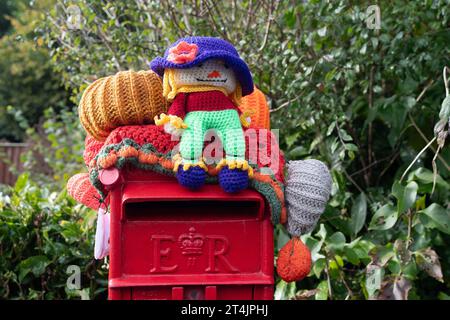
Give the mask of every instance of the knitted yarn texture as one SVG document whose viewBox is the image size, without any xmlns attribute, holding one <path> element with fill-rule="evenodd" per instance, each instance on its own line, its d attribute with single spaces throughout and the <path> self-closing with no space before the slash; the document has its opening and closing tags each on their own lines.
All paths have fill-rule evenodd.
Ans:
<svg viewBox="0 0 450 320">
<path fill-rule="evenodd" d="M 330 195 L 331 189 L 331 176 L 327 167 L 324 163 L 318 160 L 310 159 L 299 161 L 290 161 L 287 165 L 288 176 L 286 180 L 285 198 L 288 217 L 286 227 L 288 232 L 294 236 L 299 236 L 312 230 L 315 226 L 320 216 L 323 212 Z"/>
<path fill-rule="evenodd" d="M 184 132 L 181 138 L 180 148 L 180 152 L 183 159 L 195 161 L 202 156 L 204 141 L 204 137 L 207 130 L 211 129 L 215 129 L 223 145 L 227 159 L 235 159 L 244 160 L 246 146 L 243 132 L 239 118 L 238 111 L 230 109 L 213 112 L 203 111 L 189 112 L 184 120 L 188 127 Z"/>
<path fill-rule="evenodd" d="M 86 88 L 83 94 L 78 108 L 80 120 L 87 133 L 97 140 L 104 141 L 112 130 L 120 126 L 127 125 L 133 125 L 152 124 L 155 116 L 167 110 L 167 103 L 162 94 L 162 82 L 159 76 L 151 71 L 123 71 L 115 75 L 102 78 L 97 80 Z"/>
<path fill-rule="evenodd" d="M 290 240 L 283 246 L 279 252 L 276 266 L 278 275 L 286 282 L 298 281 L 304 278 L 309 274 L 311 267 L 312 260 L 311 259 L 311 254 L 307 246 L 302 242 L 300 238 L 295 237 Z"/>
<path fill-rule="evenodd" d="M 98 210 L 100 203 L 99 201 L 100 197 L 98 193 L 90 181 L 89 173 L 80 173 L 71 177 L 68 181 L 67 186 L 67 190 L 70 196 L 79 202 L 94 210 Z"/>
<path fill-rule="evenodd" d="M 246 112 L 250 113 L 250 119 L 251 119 L 249 128 L 257 128 L 270 129 L 270 116 L 269 107 L 266 99 L 264 94 L 255 86 L 253 93 L 242 98 L 239 108 L 242 112 Z"/>
<path fill-rule="evenodd" d="M 250 94 L 253 90 L 253 82 L 251 73 L 246 63 L 240 57 L 238 53 L 231 43 L 219 38 L 195 36 L 182 38 L 169 46 L 163 57 L 157 57 L 150 62 L 150 68 L 162 77 L 166 69 L 187 69 L 197 66 L 210 59 L 219 59 L 226 63 L 229 68 L 234 71 L 237 80 L 240 85 L 243 96 Z"/>
<path fill-rule="evenodd" d="M 225 89 L 228 94 L 230 94 L 236 90 L 237 82 L 233 70 L 223 61 L 219 59 L 209 59 L 198 65 L 187 69 L 172 69 L 175 71 L 173 75 L 175 84 L 179 87 L 186 86 L 202 86 L 207 85 L 220 87 Z"/>
</svg>

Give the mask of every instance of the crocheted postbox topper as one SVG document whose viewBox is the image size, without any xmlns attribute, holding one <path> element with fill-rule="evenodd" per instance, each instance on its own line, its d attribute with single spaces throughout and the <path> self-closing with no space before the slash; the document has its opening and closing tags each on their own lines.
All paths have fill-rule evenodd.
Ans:
<svg viewBox="0 0 450 320">
<path fill-rule="evenodd" d="M 215 58 L 224 61 L 234 72 L 236 77 L 242 88 L 242 96 L 245 96 L 253 92 L 253 82 L 251 73 L 246 63 L 240 57 L 233 45 L 223 39 L 211 37 L 186 37 L 178 40 L 170 46 L 165 52 L 164 57 L 158 57 L 151 61 L 150 66 L 152 70 L 162 77 L 165 69 L 187 69 L 198 65 L 209 59 Z"/>
</svg>

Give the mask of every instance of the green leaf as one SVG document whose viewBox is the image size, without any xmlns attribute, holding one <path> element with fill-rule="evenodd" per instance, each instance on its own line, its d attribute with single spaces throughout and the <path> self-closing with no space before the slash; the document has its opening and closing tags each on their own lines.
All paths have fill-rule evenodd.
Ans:
<svg viewBox="0 0 450 320">
<path fill-rule="evenodd" d="M 416 103 L 416 99 L 413 97 L 407 97 L 406 100 L 406 105 L 408 109 L 411 109 Z"/>
<path fill-rule="evenodd" d="M 393 227 L 397 221 L 398 217 L 398 212 L 392 205 L 388 204 L 386 205 L 385 205 L 379 209 L 377 211 L 372 218 L 372 219 L 369 226 L 369 230 L 387 230 Z"/>
<path fill-rule="evenodd" d="M 401 213 L 411 208 L 412 208 L 415 203 L 417 195 L 418 185 L 416 182 L 413 181 L 408 183 L 404 191 L 404 193 L 399 205 L 399 213 Z"/>
<path fill-rule="evenodd" d="M 439 115 L 440 119 L 443 120 L 447 120 L 448 122 L 450 115 L 450 95 L 448 96 L 446 96 L 442 103 L 441 108 Z"/>
<path fill-rule="evenodd" d="M 412 177 L 413 178 L 417 179 L 420 183 L 425 184 L 432 184 L 433 182 L 433 173 L 432 171 L 422 167 L 414 171 Z M 440 175 L 436 175 L 436 185 L 442 187 L 446 189 L 450 189 L 450 184 L 443 179 Z"/>
<path fill-rule="evenodd" d="M 345 247 L 344 252 L 346 257 L 348 261 L 354 265 L 358 265 L 360 262 L 358 254 L 356 250 L 352 248 L 348 247 Z"/>
<path fill-rule="evenodd" d="M 317 31 L 317 32 L 320 37 L 324 37 L 325 36 L 327 31 L 327 27 L 326 26 L 322 28 Z"/>
<path fill-rule="evenodd" d="M 362 229 L 366 220 L 367 208 L 367 199 L 364 193 L 361 193 L 356 199 L 352 207 L 351 212 L 351 228 L 353 235 L 357 236 L 358 232 Z"/>
<path fill-rule="evenodd" d="M 319 279 L 322 271 L 323 271 L 326 265 L 326 262 L 324 258 L 319 258 L 314 264 L 312 269 L 315 276 Z"/>
<path fill-rule="evenodd" d="M 29 173 L 22 173 L 18 178 L 15 184 L 14 189 L 15 192 L 19 193 L 23 190 L 27 183 L 29 178 Z"/>
<path fill-rule="evenodd" d="M 407 210 L 413 207 L 417 196 L 418 184 L 414 181 L 409 182 L 404 188 L 397 180 L 393 187 L 393 193 L 397 200 L 397 209 L 399 214 L 401 214 Z"/>
<path fill-rule="evenodd" d="M 428 207 L 418 212 L 424 214 L 430 218 L 432 222 L 433 225 L 439 230 L 447 234 L 450 234 L 450 210 L 444 208 L 438 204 L 434 203 Z"/>
<path fill-rule="evenodd" d="M 46 256 L 33 256 L 26 259 L 20 262 L 19 267 L 19 281 L 22 281 L 28 273 L 33 273 L 33 275 L 37 277 L 44 273 L 45 270 L 47 266 L 51 263 Z"/>
<path fill-rule="evenodd" d="M 289 155 L 293 158 L 299 158 L 305 156 L 309 154 L 309 152 L 307 148 L 303 146 L 297 146 L 289 152 Z"/>
<path fill-rule="evenodd" d="M 346 241 L 345 236 L 342 232 L 336 232 L 330 236 L 327 240 L 328 248 L 330 248 L 332 250 L 339 250 L 343 249 L 344 246 Z"/>
<path fill-rule="evenodd" d="M 318 290 L 315 296 L 315 299 L 318 300 L 327 300 L 328 298 L 328 290 L 329 290 L 327 281 L 326 280 L 322 280 L 317 287 L 317 291 Z"/>
<path fill-rule="evenodd" d="M 296 295 L 295 294 L 295 282 L 286 283 L 285 281 L 281 280 L 277 283 L 274 295 L 274 299 L 277 300 L 286 300 L 291 298 Z"/>
</svg>

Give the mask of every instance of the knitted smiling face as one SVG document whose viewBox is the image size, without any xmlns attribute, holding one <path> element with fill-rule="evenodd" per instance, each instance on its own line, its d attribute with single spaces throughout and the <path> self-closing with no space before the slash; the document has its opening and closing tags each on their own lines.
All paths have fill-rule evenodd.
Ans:
<svg viewBox="0 0 450 320">
<path fill-rule="evenodd" d="M 236 90 L 237 82 L 234 72 L 228 65 L 221 60 L 217 59 L 209 59 L 190 68 L 184 69 L 174 69 L 174 82 L 177 87 L 188 86 L 211 86 L 223 88 L 229 94 L 233 93 Z"/>
</svg>

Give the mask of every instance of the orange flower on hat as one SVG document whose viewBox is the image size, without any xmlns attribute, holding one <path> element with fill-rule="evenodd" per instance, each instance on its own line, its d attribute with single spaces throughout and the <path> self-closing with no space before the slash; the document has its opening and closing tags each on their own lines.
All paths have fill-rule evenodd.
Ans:
<svg viewBox="0 0 450 320">
<path fill-rule="evenodd" d="M 179 42 L 176 46 L 169 49 L 169 54 L 167 58 L 167 60 L 177 64 L 183 64 L 194 60 L 197 54 L 198 50 L 198 46 L 195 44 L 190 44 L 184 41 Z"/>
</svg>

